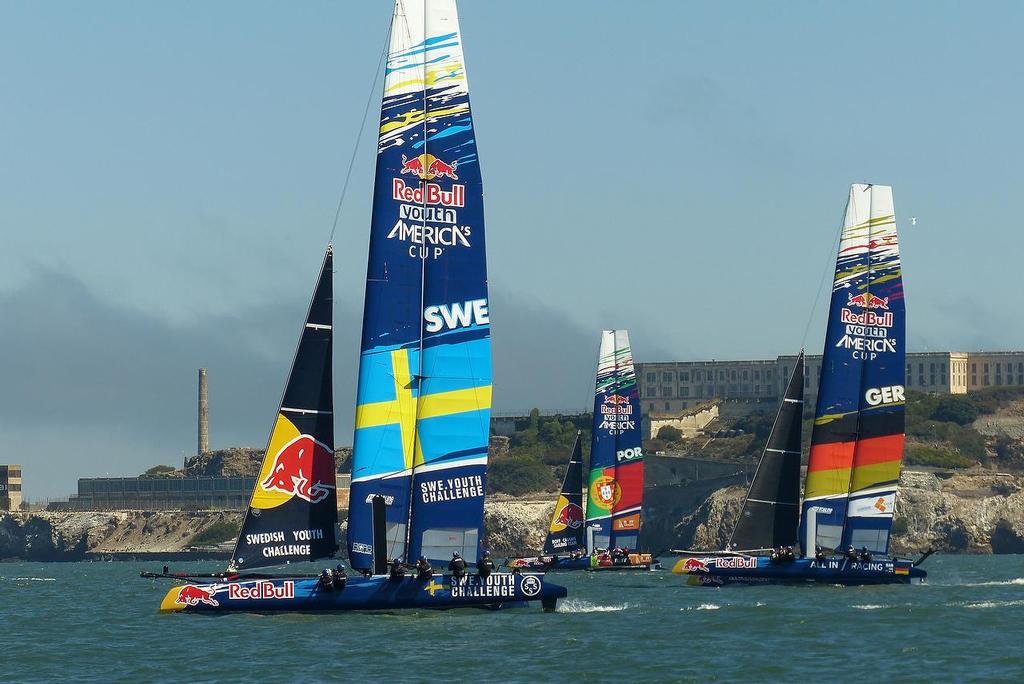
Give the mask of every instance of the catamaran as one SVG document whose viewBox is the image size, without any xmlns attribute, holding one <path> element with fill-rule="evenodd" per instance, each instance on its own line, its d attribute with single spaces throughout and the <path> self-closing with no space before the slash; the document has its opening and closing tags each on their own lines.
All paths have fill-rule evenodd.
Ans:
<svg viewBox="0 0 1024 684">
<path fill-rule="evenodd" d="M 216 581 L 171 588 L 160 607 L 164 611 L 306 611 L 408 608 L 499 607 L 535 600 L 550 610 L 567 591 L 534 573 L 429 572 L 406 576 L 403 569 L 420 561 L 443 571 L 457 555 L 471 567 L 481 553 L 492 378 L 483 217 L 483 195 L 455 0 L 397 0 L 392 21 L 381 114 L 359 370 L 348 532 L 349 562 L 362 576 L 347 577 L 342 566 L 313 576 L 251 574 L 253 569 L 331 557 L 338 551 L 333 426 L 331 249 L 327 251 L 271 437 L 228 570 L 205 577 Z M 203 579 L 164 572 L 156 576 Z"/>
<path fill-rule="evenodd" d="M 590 469 L 585 512 L 582 503 L 582 448 L 578 432 L 562 487 L 549 527 L 541 557 L 515 559 L 509 562 L 512 567 L 551 570 L 616 570 L 649 569 L 655 561 L 650 554 L 636 552 L 641 525 L 643 484 L 644 480 L 640 404 L 628 333 L 624 330 L 607 330 L 602 332 L 595 391 Z"/>
<path fill-rule="evenodd" d="M 889 186 L 856 184 L 851 187 L 837 257 L 801 515 L 796 514 L 799 501 L 800 422 L 803 388 L 803 354 L 798 361 L 727 550 L 708 554 L 688 553 L 674 564 L 674 573 L 687 575 L 689 585 L 703 585 L 823 582 L 833 584 L 907 583 L 927 577 L 919 565 L 930 552 L 913 562 L 887 557 L 904 442 L 905 304 L 892 194 Z M 784 547 L 799 545 L 802 554 L 789 557 Z M 781 547 L 782 553 L 766 554 Z"/>
</svg>

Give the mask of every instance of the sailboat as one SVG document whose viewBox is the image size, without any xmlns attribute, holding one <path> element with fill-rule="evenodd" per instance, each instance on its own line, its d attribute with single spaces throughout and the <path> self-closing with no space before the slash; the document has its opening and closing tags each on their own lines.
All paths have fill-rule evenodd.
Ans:
<svg viewBox="0 0 1024 684">
<path fill-rule="evenodd" d="M 640 404 L 628 333 L 624 330 L 606 330 L 602 332 L 595 388 L 591 456 L 585 511 L 582 505 L 582 447 L 578 433 L 541 556 L 512 560 L 510 566 L 549 570 L 618 570 L 649 569 L 656 562 L 649 553 L 636 553 L 641 525 L 643 486 L 644 480 Z"/>
<path fill-rule="evenodd" d="M 538 600 L 549 611 L 567 591 L 532 573 L 433 573 L 416 578 L 401 571 L 423 558 L 443 571 L 458 553 L 470 568 L 481 554 L 491 395 L 491 360 L 481 181 L 455 0 L 397 0 L 392 20 L 380 125 L 358 382 L 348 533 L 349 562 L 362 575 L 349 578 L 340 567 L 314 576 L 252 574 L 251 569 L 333 556 L 337 549 L 331 355 L 331 253 L 328 249 L 265 457 L 228 571 L 213 575 L 214 583 L 173 587 L 160 606 L 163 611 L 300 611 L 412 608 L 500 607 Z"/>
<path fill-rule="evenodd" d="M 888 186 L 856 184 L 851 187 L 837 256 L 799 528 L 795 526 L 793 506 L 799 473 L 792 425 L 799 422 L 798 410 L 788 420 L 789 428 L 763 457 L 730 545 L 762 545 L 771 537 L 771 547 L 800 544 L 801 555 L 774 557 L 741 552 L 679 558 L 672 570 L 688 576 L 688 584 L 701 585 L 825 582 L 832 584 L 908 583 L 927 577 L 919 566 L 930 552 L 915 561 L 887 558 L 904 442 L 905 306 L 892 191 Z M 795 371 L 773 431 L 778 430 L 788 401 L 796 405 Z M 773 464 L 774 475 L 758 478 L 765 463 Z"/>
</svg>

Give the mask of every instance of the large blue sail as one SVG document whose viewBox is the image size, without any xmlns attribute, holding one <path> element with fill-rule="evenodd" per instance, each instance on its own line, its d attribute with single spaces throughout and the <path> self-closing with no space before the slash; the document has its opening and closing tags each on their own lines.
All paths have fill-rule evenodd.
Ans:
<svg viewBox="0 0 1024 684">
<path fill-rule="evenodd" d="M 812 555 L 816 549 L 844 549 L 850 545 L 877 553 L 887 553 L 904 442 L 905 312 L 901 269 L 891 188 L 887 186 L 855 184 L 851 188 L 837 258 L 806 479 L 800 534 L 805 554 Z"/>
<path fill-rule="evenodd" d="M 385 497 L 387 557 L 414 560 L 422 555 L 435 562 L 447 562 L 455 550 L 472 563 L 477 558 L 482 530 L 492 379 L 481 179 L 455 0 L 397 0 L 393 16 L 381 114 L 359 372 L 348 543 L 353 567 L 372 568 L 373 538 L 371 500 L 376 494 Z"/>
</svg>

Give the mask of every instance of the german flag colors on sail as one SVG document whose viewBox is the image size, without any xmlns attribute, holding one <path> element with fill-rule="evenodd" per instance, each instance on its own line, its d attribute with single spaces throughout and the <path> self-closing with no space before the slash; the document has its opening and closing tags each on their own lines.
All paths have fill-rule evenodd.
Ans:
<svg viewBox="0 0 1024 684">
<path fill-rule="evenodd" d="M 808 465 L 800 537 L 806 554 L 813 554 L 816 548 L 837 549 L 852 546 L 886 554 L 904 443 L 905 309 L 901 268 L 891 187 L 859 184 L 851 187 L 837 259 Z"/>
</svg>

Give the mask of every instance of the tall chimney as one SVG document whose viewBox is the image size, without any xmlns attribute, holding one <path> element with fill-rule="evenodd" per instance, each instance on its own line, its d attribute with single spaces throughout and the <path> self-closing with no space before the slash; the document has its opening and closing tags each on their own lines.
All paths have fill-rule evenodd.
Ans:
<svg viewBox="0 0 1024 684">
<path fill-rule="evenodd" d="M 207 370 L 200 367 L 199 372 L 198 399 L 198 454 L 201 455 L 209 452 L 209 413 L 207 379 Z"/>
</svg>

